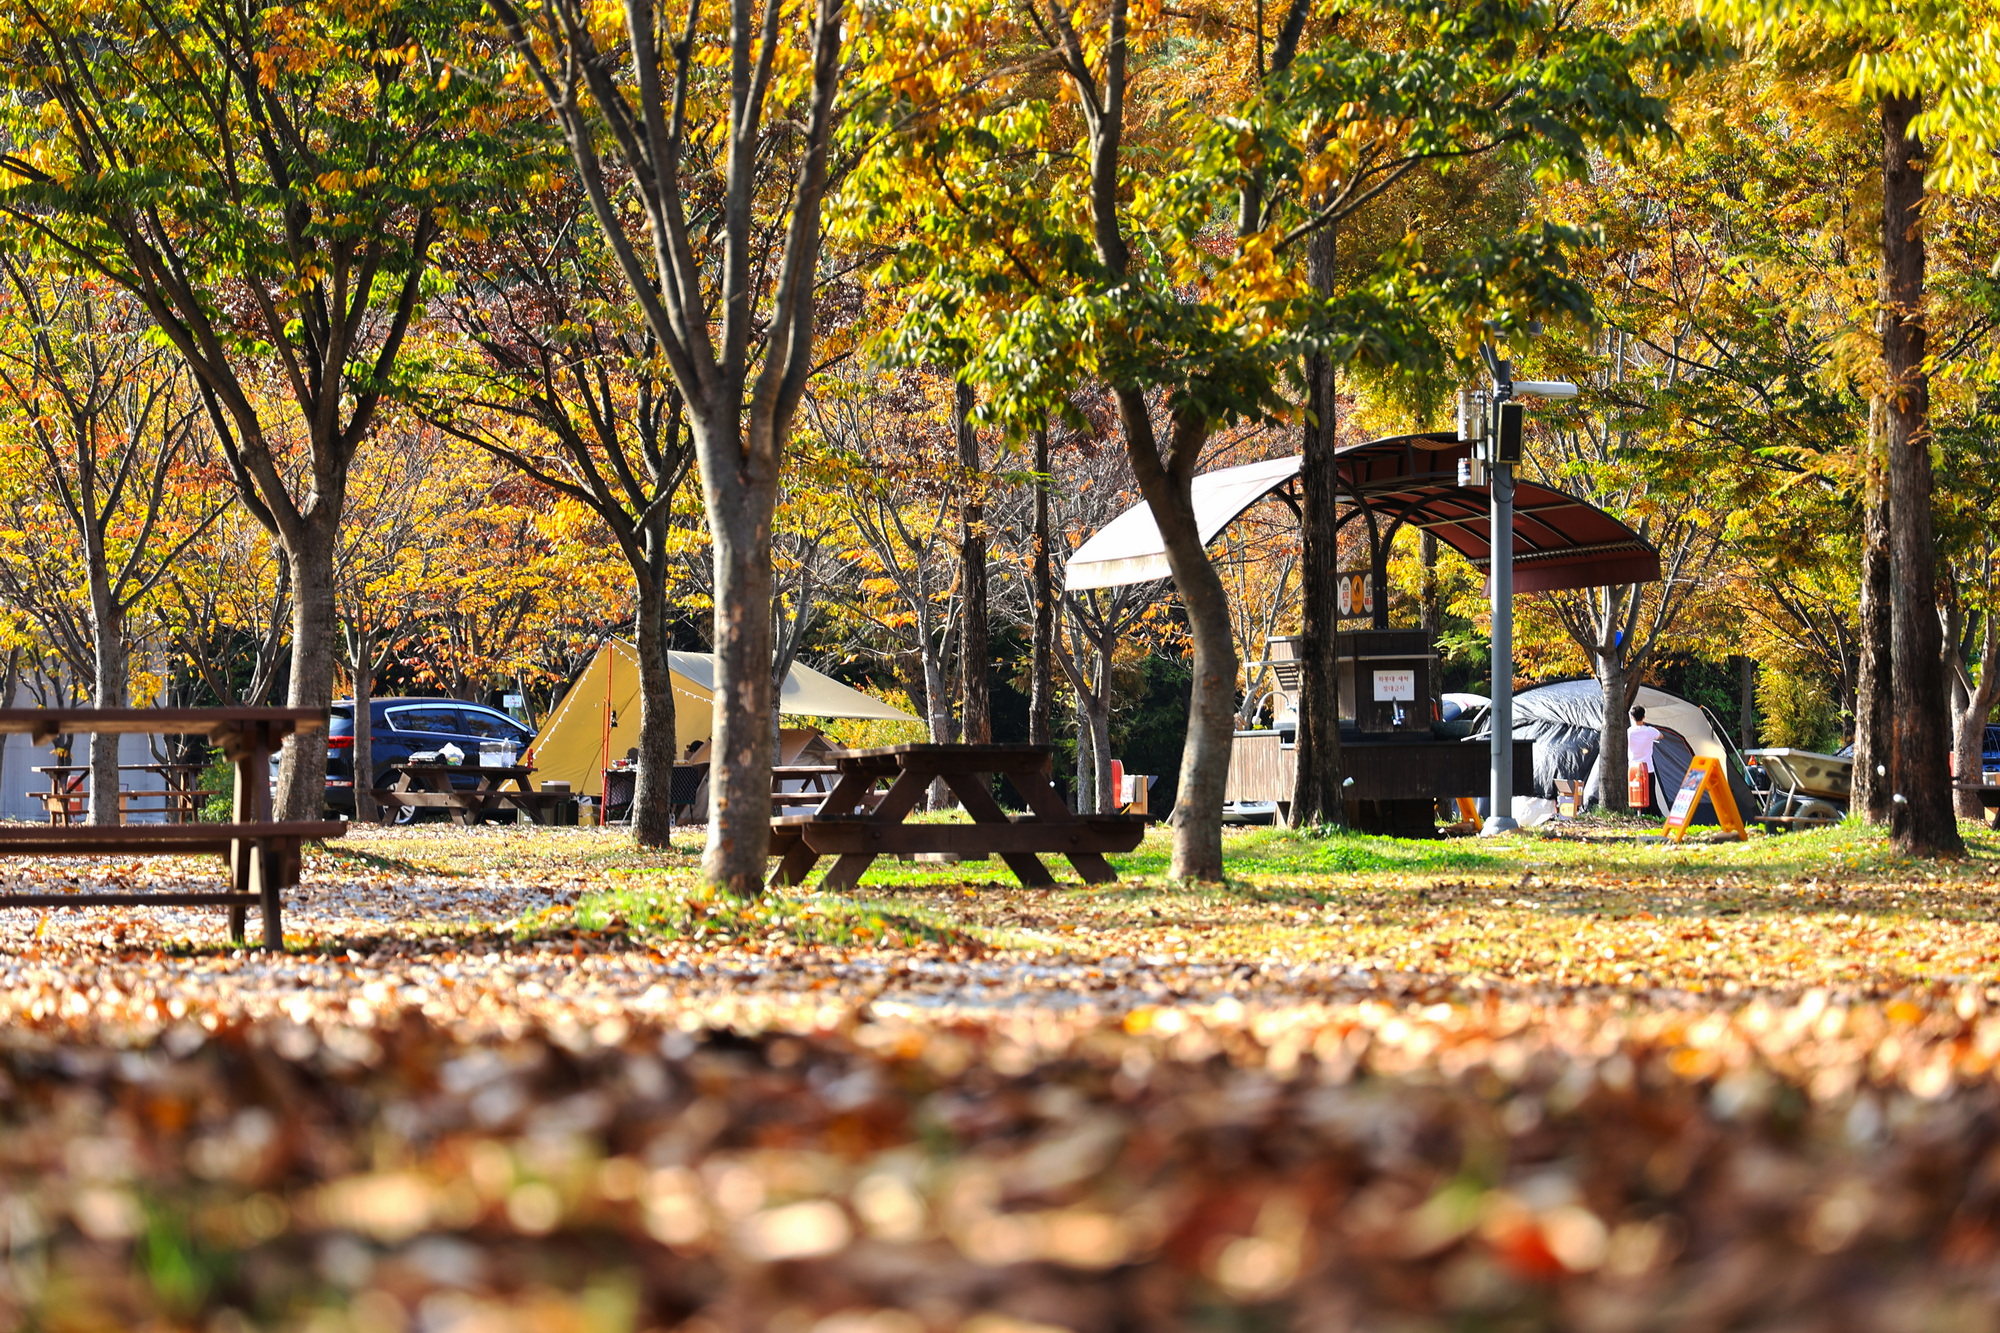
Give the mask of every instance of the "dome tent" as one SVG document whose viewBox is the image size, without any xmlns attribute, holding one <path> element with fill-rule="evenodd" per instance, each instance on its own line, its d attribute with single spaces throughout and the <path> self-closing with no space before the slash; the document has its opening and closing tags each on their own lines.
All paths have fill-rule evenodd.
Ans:
<svg viewBox="0 0 2000 1333">
<path fill-rule="evenodd" d="M 637 745 L 641 712 L 637 649 L 625 640 L 609 638 L 557 702 L 532 743 L 539 779 L 569 781 L 573 794 L 601 795 L 606 764 Z M 780 715 L 916 721 L 910 715 L 885 702 L 844 685 L 800 663 L 794 663 L 777 696 Z M 710 738 L 715 667 L 713 655 L 670 650 L 669 663 L 676 713 L 676 755 L 684 754 L 690 745 Z"/>
<path fill-rule="evenodd" d="M 1597 681 L 1586 679 L 1543 686 L 1517 694 L 1513 701 L 1513 731 L 1516 738 L 1534 741 L 1535 796 L 1554 799 L 1556 780 L 1586 780 L 1585 802 L 1599 800 L 1598 750 L 1603 721 L 1603 692 Z M 1654 752 L 1653 812 L 1664 816 L 1695 755 L 1728 760 L 1729 747 L 1700 706 L 1659 689 L 1641 686 L 1634 703 L 1647 711 L 1647 722 L 1663 732 Z M 1740 811 L 1754 811 L 1753 794 L 1735 765 L 1724 764 Z M 1703 804 L 1695 822 L 1712 823 L 1715 818 L 1708 803 Z M 1490 736 L 1490 725 L 1481 734 Z"/>
</svg>

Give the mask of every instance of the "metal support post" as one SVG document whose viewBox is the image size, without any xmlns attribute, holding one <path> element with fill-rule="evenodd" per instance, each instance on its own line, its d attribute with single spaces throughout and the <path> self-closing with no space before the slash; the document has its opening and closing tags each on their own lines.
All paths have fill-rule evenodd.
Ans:
<svg viewBox="0 0 2000 1333">
<path fill-rule="evenodd" d="M 1481 831 L 1486 836 L 1515 830 L 1519 827 L 1512 815 L 1513 739 L 1512 735 L 1513 585 L 1512 581 L 1514 464 L 1496 458 L 1489 466 L 1491 534 L 1488 577 L 1491 608 L 1491 649 L 1490 772 L 1489 813 Z"/>
</svg>

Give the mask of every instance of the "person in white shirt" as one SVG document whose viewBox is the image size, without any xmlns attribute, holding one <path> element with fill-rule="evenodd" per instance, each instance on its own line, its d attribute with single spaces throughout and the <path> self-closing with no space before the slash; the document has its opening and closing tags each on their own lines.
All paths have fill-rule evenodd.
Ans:
<svg viewBox="0 0 2000 1333">
<path fill-rule="evenodd" d="M 1634 706 L 1630 713 L 1632 725 L 1628 729 L 1627 736 L 1629 764 L 1643 765 L 1649 775 L 1655 772 L 1653 758 L 1655 745 L 1663 732 L 1645 723 L 1645 708 Z"/>
</svg>

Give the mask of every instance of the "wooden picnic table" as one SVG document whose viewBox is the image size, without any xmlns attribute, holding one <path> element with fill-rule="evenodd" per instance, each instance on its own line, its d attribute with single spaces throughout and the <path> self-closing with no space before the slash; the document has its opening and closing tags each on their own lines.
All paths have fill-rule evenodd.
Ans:
<svg viewBox="0 0 2000 1333">
<path fill-rule="evenodd" d="M 121 824 L 127 814 L 135 812 L 136 801 L 158 798 L 162 804 L 147 813 L 163 813 L 171 823 L 196 822 L 208 799 L 221 793 L 197 788 L 196 782 L 205 765 L 180 763 L 118 764 L 118 771 L 155 773 L 164 778 L 164 788 L 131 791 L 120 789 L 118 803 Z M 37 766 L 30 770 L 48 779 L 48 789 L 26 793 L 41 802 L 49 824 L 80 824 L 89 810 L 90 796 L 87 781 L 91 766 L 71 764 Z"/>
<path fill-rule="evenodd" d="M 879 854 L 949 853 L 979 859 L 998 854 L 1025 886 L 1050 887 L 1055 881 L 1037 857 L 1044 854 L 1064 854 L 1088 883 L 1114 882 L 1117 877 L 1104 855 L 1132 851 L 1144 837 L 1144 816 L 1078 816 L 1071 812 L 1052 782 L 1050 747 L 1007 744 L 910 744 L 834 753 L 839 779 L 813 814 L 774 817 L 771 854 L 780 858 L 772 886 L 801 883 L 822 855 L 838 856 L 820 887 L 836 891 L 852 889 Z M 970 824 L 904 824 L 932 783 L 942 780 L 975 821 Z M 1011 818 L 1000 808 L 989 787 L 992 774 L 1003 774 L 1030 808 L 1027 814 Z M 888 791 L 876 798 L 874 787 L 887 780 Z"/>
<path fill-rule="evenodd" d="M 1971 793 L 1977 798 L 1988 817 L 1989 826 L 2000 830 L 2000 785 L 1994 785 L 1956 780 L 1953 784 L 1954 789 Z"/>
<path fill-rule="evenodd" d="M 444 809 L 458 825 L 472 825 L 486 814 L 513 812 L 540 824 L 553 823 L 557 806 L 571 798 L 566 792 L 536 792 L 528 782 L 535 769 L 527 765 L 483 766 L 474 764 L 406 763 L 394 767 L 396 777 L 391 788 L 374 790 L 375 799 L 383 808 Z M 470 787 L 458 787 L 452 780 L 454 776 L 473 774 L 478 780 Z"/>
<path fill-rule="evenodd" d="M 841 770 L 837 764 L 794 764 L 773 766 L 772 771 L 772 801 L 774 808 L 787 809 L 795 807 L 817 810 L 838 779 Z M 784 784 L 794 781 L 802 782 L 800 790 L 786 790 Z"/>
<path fill-rule="evenodd" d="M 338 821 L 276 821 L 271 817 L 270 758 L 288 735 L 324 729 L 328 720 L 324 709 L 233 707 L 200 709 L 0 708 L 0 732 L 29 735 L 39 744 L 59 734 L 202 734 L 235 766 L 232 817 L 229 823 L 140 825 L 0 826 L 0 855 L 155 855 L 220 854 L 230 867 L 230 889 L 214 891 L 127 893 L 0 893 L 0 907 L 30 907 L 170 904 L 227 906 L 230 938 L 240 942 L 251 902 L 261 907 L 263 943 L 267 949 L 282 949 L 282 891 L 298 884 L 303 843 L 343 835 L 347 825 Z"/>
</svg>

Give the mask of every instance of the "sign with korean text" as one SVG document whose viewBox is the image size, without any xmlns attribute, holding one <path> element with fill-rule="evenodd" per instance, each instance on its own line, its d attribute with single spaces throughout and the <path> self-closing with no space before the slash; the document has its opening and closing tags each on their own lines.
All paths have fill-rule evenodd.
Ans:
<svg viewBox="0 0 2000 1333">
<path fill-rule="evenodd" d="M 1698 755 L 1692 761 L 1665 819 L 1664 837 L 1680 842 L 1704 798 L 1710 801 L 1722 830 L 1741 840 L 1747 840 L 1745 825 L 1737 806 L 1720 759 Z"/>
<path fill-rule="evenodd" d="M 1378 701 L 1413 701 L 1416 697 L 1416 672 L 1412 669 L 1378 669 L 1373 671 L 1373 700 Z"/>
<path fill-rule="evenodd" d="M 1342 618 L 1372 617 L 1375 606 L 1375 592 L 1372 574 L 1365 572 L 1343 572 L 1337 575 L 1337 615 Z"/>
</svg>

